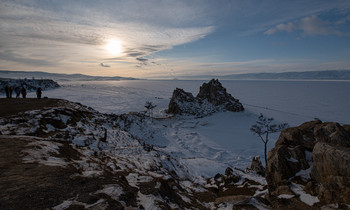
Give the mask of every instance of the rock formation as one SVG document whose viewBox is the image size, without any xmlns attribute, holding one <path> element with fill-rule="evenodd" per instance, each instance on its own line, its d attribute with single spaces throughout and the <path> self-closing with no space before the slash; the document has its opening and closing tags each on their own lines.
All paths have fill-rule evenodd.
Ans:
<svg viewBox="0 0 350 210">
<path fill-rule="evenodd" d="M 200 88 L 200 90 L 197 96 L 197 98 L 204 100 L 206 100 L 215 106 L 223 106 L 226 110 L 236 112 L 243 111 L 244 109 L 242 104 L 230 94 L 226 92 L 226 90 L 218 80 L 213 79 L 207 83 L 204 83 Z"/>
<path fill-rule="evenodd" d="M 325 123 L 315 127 L 315 136 L 318 141 L 315 146 L 312 153 L 313 163 L 311 171 L 311 177 L 317 182 L 319 187 L 318 192 L 318 197 L 328 203 L 334 203 L 339 202 L 346 203 L 350 203 L 350 135 L 344 128 L 337 123 Z"/>
<path fill-rule="evenodd" d="M 190 93 L 184 91 L 183 89 L 177 88 L 174 90 L 173 95 L 169 103 L 167 112 L 173 114 L 187 114 L 199 116 L 205 116 L 213 113 L 220 110 L 224 110 L 236 112 L 243 111 L 244 109 L 242 104 L 230 94 L 226 92 L 226 90 L 218 80 L 212 79 L 211 81 L 202 85 L 199 92 L 197 96 L 195 97 Z"/>
<path fill-rule="evenodd" d="M 289 187 L 292 182 L 305 185 L 304 191 L 313 195 L 317 195 L 320 200 L 329 203 L 350 203 L 350 141 L 349 126 L 342 126 L 337 123 L 323 123 L 318 120 L 305 123 L 297 127 L 285 129 L 281 132 L 280 136 L 273 149 L 269 152 L 266 173 L 266 178 L 270 194 L 277 195 L 284 191 L 290 191 Z"/>
<path fill-rule="evenodd" d="M 251 165 L 247 170 L 251 170 L 256 172 L 256 173 L 260 175 L 265 176 L 265 168 L 263 166 L 259 156 L 255 156 L 257 157 L 253 157 Z"/>
</svg>

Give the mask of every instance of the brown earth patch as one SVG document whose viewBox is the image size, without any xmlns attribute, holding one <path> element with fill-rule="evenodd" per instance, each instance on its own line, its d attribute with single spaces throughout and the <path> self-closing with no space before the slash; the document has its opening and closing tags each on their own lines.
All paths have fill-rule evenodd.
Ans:
<svg viewBox="0 0 350 210">
<path fill-rule="evenodd" d="M 1 98 L 0 101 L 0 117 L 10 117 L 8 116 L 19 114 L 17 113 L 33 110 L 39 110 L 44 108 L 59 107 L 64 107 L 67 103 L 68 101 L 60 99 L 54 99 L 44 98 L 40 99 L 32 98 Z"/>
<path fill-rule="evenodd" d="M 98 177 L 85 177 L 79 176 L 80 171 L 74 167 L 70 165 L 66 167 L 50 166 L 42 165 L 35 163 L 23 163 L 22 158 L 24 154 L 22 151 L 28 148 L 29 143 L 38 140 L 31 137 L 20 137 L 0 135 L 0 209 L 44 209 L 51 208 L 60 204 L 64 201 L 71 199 L 88 204 L 93 204 L 98 200 L 103 198 L 109 208 L 116 209 L 122 209 L 122 204 L 117 201 L 113 200 L 106 194 L 95 194 L 97 191 L 102 189 L 104 185 L 111 184 L 117 184 L 123 187 L 125 193 L 120 196 L 120 200 L 129 206 L 136 206 L 135 188 L 130 187 L 124 176 L 117 176 L 108 173 Z M 66 160 L 73 159 L 80 159 L 75 155 L 75 151 L 67 145 L 60 148 L 60 152 L 66 155 Z"/>
</svg>

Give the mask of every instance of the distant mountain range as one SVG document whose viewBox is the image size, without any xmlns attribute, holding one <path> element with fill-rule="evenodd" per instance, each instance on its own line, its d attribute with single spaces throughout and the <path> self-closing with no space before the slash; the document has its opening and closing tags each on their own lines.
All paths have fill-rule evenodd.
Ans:
<svg viewBox="0 0 350 210">
<path fill-rule="evenodd" d="M 122 80 L 136 80 L 136 78 L 126 77 L 122 77 L 116 76 L 112 77 L 98 76 L 92 76 L 81 74 L 65 74 L 51 73 L 36 71 L 31 72 L 27 71 L 12 71 L 0 70 L 0 78 L 25 79 L 23 78 L 32 79 L 32 78 L 39 79 L 50 79 L 58 81 L 68 81 L 72 80 L 79 81 L 101 81 Z"/>
<path fill-rule="evenodd" d="M 185 76 L 181 76 L 176 79 L 194 79 L 209 80 L 213 78 L 217 78 L 221 80 L 241 79 L 243 80 L 256 79 L 267 80 L 271 79 L 282 80 L 350 80 L 350 70 L 328 70 L 326 71 L 314 71 L 294 72 L 272 73 L 258 73 L 236 74 L 224 75 L 220 76 L 214 75 L 207 75 Z M 36 79 L 51 79 L 57 81 L 68 81 L 72 80 L 79 81 L 100 81 L 123 80 L 136 80 L 138 78 L 113 76 L 114 77 L 98 76 L 92 76 L 81 74 L 65 74 L 51 73 L 36 71 L 31 72 L 23 71 L 12 71 L 0 70 L 0 78 L 25 79 L 23 78 L 32 79 L 33 77 Z M 168 79 L 166 76 L 162 79 Z"/>
<path fill-rule="evenodd" d="M 230 79 L 278 79 L 309 80 L 350 80 L 350 70 L 330 70 L 326 71 L 315 71 L 295 72 L 273 73 L 260 73 L 248 74 L 228 75 L 224 76 L 221 78 Z"/>
<path fill-rule="evenodd" d="M 316 71 L 294 72 L 272 73 L 257 73 L 237 74 L 225 75 L 221 76 L 211 75 L 207 75 L 191 76 L 181 77 L 178 79 L 206 79 L 217 78 L 222 80 L 237 79 L 266 79 L 297 80 L 350 80 L 350 70 L 328 70 L 326 71 Z"/>
</svg>

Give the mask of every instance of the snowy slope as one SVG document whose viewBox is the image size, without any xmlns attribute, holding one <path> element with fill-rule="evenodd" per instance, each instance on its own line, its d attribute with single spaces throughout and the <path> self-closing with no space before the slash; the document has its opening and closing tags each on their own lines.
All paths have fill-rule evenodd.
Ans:
<svg viewBox="0 0 350 210">
<path fill-rule="evenodd" d="M 196 127 L 207 126 L 201 119 L 176 117 L 164 119 L 152 119 L 141 113 L 114 115 L 105 115 L 81 105 L 66 102 L 66 106 L 62 107 L 30 111 L 8 118 L 0 118 L 0 127 L 1 137 L 11 137 L 33 139 L 22 153 L 21 157 L 25 164 L 40 164 L 53 167 L 74 168 L 78 171 L 70 177 L 83 177 L 87 178 L 111 176 L 107 174 L 114 174 L 114 184 L 99 186 L 98 190 L 89 194 L 106 194 L 116 201 L 124 201 L 123 193 L 131 188 L 136 192 L 127 196 L 135 196 L 136 204 L 147 209 L 180 208 L 197 206 L 197 208 L 212 208 L 225 201 L 215 202 L 217 195 L 210 191 L 217 188 L 217 192 L 238 188 L 248 188 L 250 195 L 245 197 L 246 202 L 255 198 L 254 194 L 260 192 L 259 197 L 263 196 L 262 189 L 267 186 L 264 178 L 252 173 L 247 173 L 234 169 L 229 174 L 212 177 L 216 174 L 224 172 L 227 166 L 231 164 L 232 156 L 221 147 L 205 140 L 205 136 L 195 133 Z M 98 206 L 102 202 L 106 208 L 106 199 L 92 204 L 76 201 L 78 194 L 75 198 L 69 199 L 54 207 L 54 209 L 65 209 L 72 205 L 82 205 L 86 207 Z M 198 195 L 201 193 L 205 194 L 212 193 L 209 201 Z M 122 185 L 117 181 L 121 176 L 126 183 Z M 74 152 L 67 152 L 67 147 L 71 147 Z M 121 203 L 125 208 L 131 204 L 127 203 Z M 253 206 L 260 206 L 264 204 L 258 203 Z M 146 186 L 151 185 L 151 190 Z"/>
</svg>

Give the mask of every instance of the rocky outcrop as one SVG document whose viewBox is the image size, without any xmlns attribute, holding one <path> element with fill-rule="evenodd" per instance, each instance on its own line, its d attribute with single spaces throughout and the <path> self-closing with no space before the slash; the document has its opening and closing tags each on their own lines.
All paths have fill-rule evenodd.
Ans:
<svg viewBox="0 0 350 210">
<path fill-rule="evenodd" d="M 242 104 L 230 94 L 226 92 L 226 90 L 221 84 L 218 80 L 212 79 L 211 81 L 202 85 L 199 92 L 197 96 L 195 97 L 190 93 L 184 91 L 183 89 L 177 88 L 174 90 L 173 95 L 169 103 L 167 112 L 173 114 L 186 114 L 200 116 L 206 116 L 218 111 L 224 111 L 224 110 L 236 112 L 243 111 L 244 109 Z"/>
<path fill-rule="evenodd" d="M 197 98 L 204 100 L 206 100 L 215 106 L 223 106 L 226 110 L 236 112 L 242 111 L 244 110 L 243 106 L 239 101 L 239 100 L 234 98 L 231 94 L 227 93 L 226 88 L 224 88 L 220 82 L 216 79 L 217 80 L 213 79 L 207 83 L 204 83 L 200 88 L 200 90 L 197 96 Z"/>
<path fill-rule="evenodd" d="M 350 203 L 350 135 L 348 131 L 348 126 L 342 126 L 337 123 L 323 123 L 318 120 L 314 121 L 305 123 L 297 127 L 284 129 L 281 134 L 273 149 L 269 152 L 266 173 L 266 178 L 270 194 L 274 195 L 278 195 L 282 188 L 287 190 L 292 182 L 305 185 L 304 191 L 316 196 L 322 201 L 329 203 Z"/>
<path fill-rule="evenodd" d="M 191 93 L 187 92 L 186 93 L 183 89 L 177 88 L 176 88 L 173 93 L 173 95 L 169 103 L 168 109 L 168 113 L 177 114 L 187 113 L 190 114 L 195 114 L 196 110 L 195 110 L 197 103 L 196 99 Z"/>
<path fill-rule="evenodd" d="M 263 166 L 259 156 L 255 156 L 257 157 L 253 157 L 251 165 L 248 169 L 247 167 L 248 172 L 250 170 L 254 171 L 258 174 L 264 176 L 265 176 L 265 168 Z"/>
<path fill-rule="evenodd" d="M 346 203 L 350 203 L 350 135 L 342 126 L 337 123 L 325 123 L 317 126 L 315 129 L 315 135 L 318 141 L 315 146 L 312 153 L 313 165 L 311 171 L 311 176 L 318 184 L 318 197 L 328 203 L 334 203 L 339 202 Z"/>
<path fill-rule="evenodd" d="M 272 192 L 276 190 L 279 186 L 283 185 L 287 185 L 289 178 L 294 177 L 299 171 L 304 170 L 310 168 L 309 162 L 311 161 L 311 153 L 313 149 L 315 143 L 313 133 L 315 125 L 323 123 L 320 121 L 313 121 L 302 124 L 298 127 L 294 127 L 288 128 L 282 131 L 276 143 L 274 148 L 269 152 L 266 170 L 266 178 L 268 183 L 269 191 Z"/>
</svg>

